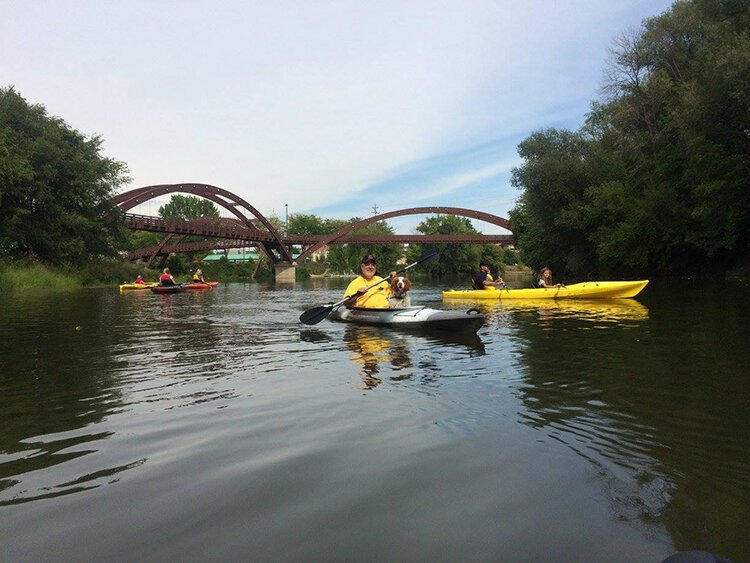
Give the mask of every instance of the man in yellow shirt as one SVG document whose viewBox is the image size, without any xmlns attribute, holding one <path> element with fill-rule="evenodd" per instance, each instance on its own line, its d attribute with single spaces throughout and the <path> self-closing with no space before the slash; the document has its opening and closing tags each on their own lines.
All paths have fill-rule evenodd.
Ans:
<svg viewBox="0 0 750 563">
<path fill-rule="evenodd" d="M 389 284 L 384 281 L 380 276 L 375 275 L 376 269 L 376 261 L 372 253 L 363 257 L 360 266 L 362 274 L 356 278 L 350 283 L 345 292 L 344 297 L 357 294 L 358 296 L 349 300 L 346 304 L 347 307 L 357 307 L 381 309 L 385 309 L 389 308 L 388 298 L 391 294 L 391 289 Z M 366 288 L 375 284 L 379 284 L 367 291 Z M 391 272 L 391 277 L 395 276 L 395 272 Z"/>
</svg>

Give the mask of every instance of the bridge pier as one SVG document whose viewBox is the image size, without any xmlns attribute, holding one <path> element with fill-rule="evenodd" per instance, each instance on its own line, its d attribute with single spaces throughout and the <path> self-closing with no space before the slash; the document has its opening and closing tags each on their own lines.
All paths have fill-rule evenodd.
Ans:
<svg viewBox="0 0 750 563">
<path fill-rule="evenodd" d="M 284 263 L 279 263 L 274 266 L 275 270 L 275 281 L 278 283 L 294 283 L 296 278 L 295 279 L 295 274 L 296 266 L 292 264 Z"/>
</svg>

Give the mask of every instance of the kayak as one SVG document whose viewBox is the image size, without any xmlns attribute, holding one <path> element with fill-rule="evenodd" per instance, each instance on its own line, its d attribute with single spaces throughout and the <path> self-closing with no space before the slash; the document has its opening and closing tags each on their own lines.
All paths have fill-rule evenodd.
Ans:
<svg viewBox="0 0 750 563">
<path fill-rule="evenodd" d="M 194 283 L 192 282 L 187 285 L 187 289 L 208 289 L 216 287 L 219 283 L 215 281 L 200 283 Z"/>
<path fill-rule="evenodd" d="M 153 293 L 163 294 L 180 293 L 186 291 L 186 286 L 182 285 L 166 286 L 162 286 L 158 285 L 150 288 Z"/>
<path fill-rule="evenodd" d="M 137 290 L 143 290 L 148 289 L 159 284 L 156 282 L 149 282 L 145 284 L 136 284 L 132 283 L 124 284 L 120 284 L 119 287 L 120 291 Z"/>
<path fill-rule="evenodd" d="M 485 316 L 472 308 L 468 312 L 438 310 L 420 306 L 396 309 L 347 308 L 340 305 L 330 313 L 328 318 L 333 321 L 372 325 L 383 325 L 398 328 L 422 330 L 432 330 L 476 333 L 484 323 Z"/>
<path fill-rule="evenodd" d="M 495 288 L 480 290 L 448 290 L 442 292 L 443 298 L 450 299 L 550 299 L 565 299 L 630 298 L 636 296 L 648 283 L 648 279 L 638 281 L 593 281 L 574 284 L 563 287 L 543 288 L 511 289 L 507 288 L 499 289 Z"/>
</svg>

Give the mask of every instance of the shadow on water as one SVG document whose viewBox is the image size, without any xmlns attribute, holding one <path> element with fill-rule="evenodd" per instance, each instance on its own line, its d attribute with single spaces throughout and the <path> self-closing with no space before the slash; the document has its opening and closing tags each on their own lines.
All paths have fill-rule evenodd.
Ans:
<svg viewBox="0 0 750 563">
<path fill-rule="evenodd" d="M 521 397 L 525 408 L 520 420 L 549 438 L 563 443 L 594 466 L 615 519 L 643 528 L 665 526 L 679 550 L 706 549 L 740 561 L 750 559 L 750 480 L 750 458 L 747 384 L 742 380 L 750 359 L 747 319 L 748 304 L 744 292 L 728 287 L 702 294 L 658 285 L 649 289 L 653 305 L 616 302 L 591 308 L 582 303 L 498 305 L 508 317 L 519 354 L 519 369 L 522 374 Z M 590 327 L 605 329 L 591 333 Z"/>
</svg>

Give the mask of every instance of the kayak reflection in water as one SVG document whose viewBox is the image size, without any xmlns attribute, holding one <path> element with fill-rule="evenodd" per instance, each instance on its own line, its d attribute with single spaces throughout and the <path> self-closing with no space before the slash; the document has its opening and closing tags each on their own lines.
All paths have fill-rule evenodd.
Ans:
<svg viewBox="0 0 750 563">
<path fill-rule="evenodd" d="M 348 286 L 343 297 L 358 294 L 358 296 L 349 300 L 346 304 L 347 307 L 358 307 L 380 309 L 386 309 L 390 308 L 390 304 L 387 298 L 391 296 L 391 287 L 379 276 L 375 275 L 376 271 L 376 260 L 372 254 L 368 254 L 362 258 L 360 265 L 362 274 L 353 280 Z M 391 272 L 390 276 L 395 277 L 396 272 Z M 371 285 L 376 285 L 368 290 L 366 289 Z"/>
<path fill-rule="evenodd" d="M 390 339 L 383 337 L 379 331 L 361 327 L 349 326 L 345 332 L 344 341 L 348 349 L 353 353 L 351 360 L 362 365 L 361 377 L 365 388 L 372 389 L 378 386 L 384 380 L 377 375 L 381 373 L 381 365 L 390 363 L 395 373 L 411 368 L 412 364 L 405 340 L 394 335 L 390 335 Z M 413 374 L 410 372 L 394 374 L 389 378 L 393 381 L 399 381 L 411 378 Z"/>
</svg>

